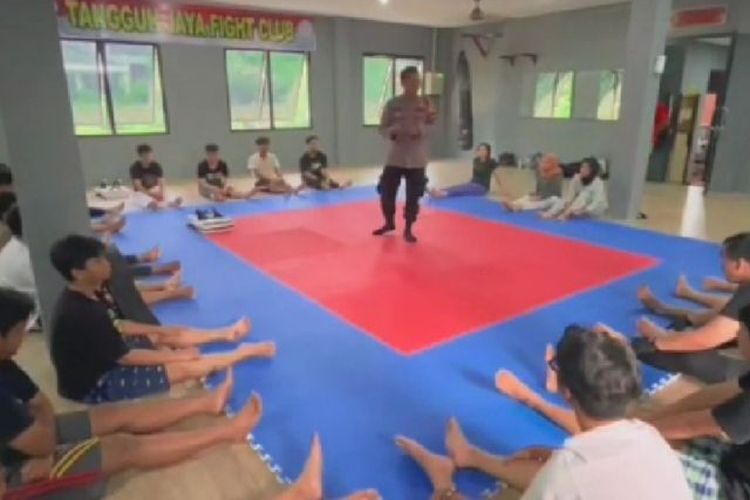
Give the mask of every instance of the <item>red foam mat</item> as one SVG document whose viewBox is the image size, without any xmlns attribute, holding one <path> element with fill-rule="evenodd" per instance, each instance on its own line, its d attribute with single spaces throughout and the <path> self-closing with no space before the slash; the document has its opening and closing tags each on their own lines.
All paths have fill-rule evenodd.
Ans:
<svg viewBox="0 0 750 500">
<path fill-rule="evenodd" d="M 650 258 L 544 234 L 451 212 L 424 209 L 416 228 L 419 244 L 406 244 L 398 234 L 378 239 L 369 233 L 381 220 L 377 203 L 365 202 L 305 211 L 288 212 L 238 219 L 234 232 L 210 236 L 213 241 L 401 353 L 412 354 L 500 322 L 506 321 L 572 295 L 595 288 L 653 266 L 656 262 Z"/>
</svg>

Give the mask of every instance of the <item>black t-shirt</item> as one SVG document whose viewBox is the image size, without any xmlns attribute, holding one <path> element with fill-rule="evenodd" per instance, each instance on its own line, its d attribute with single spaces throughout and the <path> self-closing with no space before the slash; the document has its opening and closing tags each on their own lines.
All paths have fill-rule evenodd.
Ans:
<svg viewBox="0 0 750 500">
<path fill-rule="evenodd" d="M 12 360 L 0 361 L 0 463 L 5 467 L 13 467 L 26 459 L 25 455 L 10 448 L 8 444 L 33 424 L 34 420 L 27 408 L 27 403 L 35 397 L 39 391 L 38 387 L 22 369 Z"/>
<path fill-rule="evenodd" d="M 130 351 L 113 321 L 120 316 L 115 307 L 107 305 L 100 300 L 93 300 L 79 293 L 66 288 L 59 298 L 53 313 L 52 323 L 51 353 L 58 379 L 58 391 L 64 397 L 79 401 L 92 391 L 101 377 L 107 372 L 116 367 L 119 360 Z"/>
<path fill-rule="evenodd" d="M 723 486 L 727 491 L 726 498 L 739 499 L 750 499 L 750 372 L 739 379 L 739 384 L 743 392 L 737 396 L 713 409 L 712 413 L 715 420 L 733 444 L 728 453 L 723 456 L 720 464 Z"/>
<path fill-rule="evenodd" d="M 493 158 L 489 158 L 487 161 L 483 161 L 478 158 L 474 158 L 473 163 L 472 177 L 471 182 L 482 185 L 484 187 L 488 190 L 490 189 L 492 175 L 499 165 Z"/>
<path fill-rule="evenodd" d="M 222 160 L 219 161 L 215 169 L 210 168 L 207 160 L 204 160 L 198 164 L 197 171 L 197 175 L 199 179 L 203 179 L 210 185 L 218 187 L 224 187 L 226 180 L 229 176 L 229 170 L 227 164 Z"/>
<path fill-rule="evenodd" d="M 133 181 L 139 180 L 145 189 L 150 189 L 157 186 L 160 179 L 163 178 L 163 170 L 161 166 L 158 162 L 151 162 L 148 166 L 144 166 L 140 161 L 135 161 L 130 168 L 130 176 Z"/>
<path fill-rule="evenodd" d="M 740 311 L 750 305 L 750 284 L 744 284 L 739 287 L 721 313 L 721 315 L 734 320 L 739 320 Z"/>
<path fill-rule="evenodd" d="M 301 173 L 309 173 L 318 176 L 322 175 L 322 170 L 328 167 L 328 162 L 327 157 L 323 152 L 318 152 L 314 156 L 307 152 L 300 158 L 299 164 Z"/>
</svg>

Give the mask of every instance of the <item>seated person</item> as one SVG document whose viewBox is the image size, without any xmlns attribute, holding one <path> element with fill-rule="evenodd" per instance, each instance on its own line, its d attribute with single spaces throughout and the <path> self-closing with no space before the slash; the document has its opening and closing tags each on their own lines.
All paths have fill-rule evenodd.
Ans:
<svg viewBox="0 0 750 500">
<path fill-rule="evenodd" d="M 587 158 L 582 161 L 579 173 L 572 180 L 566 200 L 555 197 L 548 198 L 545 205 L 541 210 L 543 210 L 542 217 L 546 219 L 555 219 L 563 221 L 573 218 L 598 217 L 604 214 L 608 207 L 607 194 L 604 184 L 599 176 L 601 168 L 599 162 L 594 158 Z"/>
<path fill-rule="evenodd" d="M 10 288 L 30 295 L 37 299 L 36 288 L 28 246 L 23 240 L 22 223 L 19 210 L 17 205 L 13 205 L 3 216 L 4 222 L 12 234 L 12 238 L 0 251 L 0 286 Z M 196 291 L 191 287 L 182 286 L 181 273 L 177 273 L 164 283 L 136 284 L 145 302 L 150 305 L 173 300 L 193 299 Z M 160 251 L 156 248 L 140 256 L 126 256 L 127 260 L 145 268 L 139 271 L 141 276 L 148 276 L 159 273 L 166 269 L 172 269 L 174 264 L 162 266 L 154 263 L 160 257 Z"/>
<path fill-rule="evenodd" d="M 523 499 L 549 499 L 553 498 L 625 500 L 688 500 L 693 498 L 687 484 L 680 461 L 667 442 L 653 427 L 641 421 L 626 418 L 627 409 L 641 396 L 641 381 L 637 360 L 627 345 L 608 336 L 574 326 L 568 328 L 558 344 L 556 358 L 552 361 L 563 395 L 573 408 L 571 416 L 579 430 L 557 450 L 540 448 L 529 449 L 509 457 L 493 455 L 470 444 L 455 419 L 449 423 L 446 436 L 446 446 L 449 457 L 433 454 L 414 441 L 403 437 L 397 438 L 397 445 L 423 468 L 431 480 L 435 499 L 462 499 L 452 478 L 457 469 L 477 469 L 524 493 Z"/>
<path fill-rule="evenodd" d="M 746 374 L 736 378 L 704 387 L 675 402 L 658 407 L 648 403 L 633 406 L 629 411 L 630 418 L 640 418 L 656 428 L 679 451 L 686 477 L 695 498 L 716 499 L 750 499 L 750 473 L 748 467 L 748 443 L 750 439 L 750 421 L 747 417 L 750 398 L 750 378 Z M 540 413 L 572 435 L 579 433 L 581 428 L 573 411 L 548 402 L 509 372 L 501 372 L 497 379 L 498 388 L 502 393 Z M 745 307 L 740 313 L 741 329 L 738 338 L 739 351 L 744 359 L 750 361 L 750 307 Z M 620 339 L 620 343 L 627 344 L 627 338 L 602 325 L 598 330 L 600 334 Z"/>
<path fill-rule="evenodd" d="M 744 360 L 736 359 L 722 354 L 721 349 L 736 342 L 740 324 L 738 317 L 739 311 L 750 303 L 750 233 L 741 233 L 725 239 L 722 248 L 722 258 L 725 275 L 729 281 L 738 285 L 736 292 L 720 312 L 706 324 L 697 328 L 677 333 L 668 331 L 643 318 L 639 321 L 638 330 L 642 338 L 633 340 L 633 346 L 639 358 L 645 363 L 672 372 L 681 373 L 692 376 L 706 383 L 716 383 L 738 377 L 750 369 L 750 365 Z"/>
<path fill-rule="evenodd" d="M 10 491 L 28 484 L 28 498 L 32 498 L 36 487 L 53 494 L 44 498 L 56 498 L 54 494 L 63 494 L 54 487 L 63 483 L 61 479 L 84 475 L 95 476 L 74 498 L 103 498 L 106 492 L 105 478 L 122 471 L 134 469 L 156 469 L 181 462 L 217 445 L 242 443 L 259 422 L 262 414 L 262 402 L 255 394 L 235 417 L 218 425 L 187 431 L 165 431 L 168 427 L 194 416 L 222 414 L 232 393 L 233 378 L 230 370 L 224 383 L 215 391 L 188 398 L 133 403 L 125 405 L 104 405 L 85 411 L 56 415 L 49 400 L 31 379 L 13 360 L 24 339 L 27 323 L 34 307 L 31 297 L 6 289 L 0 289 L 0 439 L 1 474 Z"/>
<path fill-rule="evenodd" d="M 168 198 L 165 192 L 163 168 L 156 162 L 152 147 L 147 144 L 142 144 L 137 147 L 138 159 L 130 167 L 130 176 L 133 183 L 133 202 L 140 208 L 154 210 L 169 207 L 177 208 L 183 203 L 180 197 L 172 199 Z"/>
<path fill-rule="evenodd" d="M 552 154 L 547 154 L 542 156 L 535 169 L 536 183 L 536 187 L 534 192 L 526 195 L 514 201 L 505 200 L 502 202 L 506 209 L 513 212 L 546 210 L 552 207 L 548 200 L 560 199 L 562 187 L 563 174 L 558 157 Z"/>
<path fill-rule="evenodd" d="M 429 190 L 430 196 L 434 198 L 440 198 L 464 196 L 486 196 L 490 191 L 492 177 L 500 187 L 498 163 L 492 156 L 491 146 L 487 143 L 481 143 L 477 148 L 473 159 L 472 176 L 471 180 L 467 183 L 457 185 L 440 189 L 433 188 Z"/>
<path fill-rule="evenodd" d="M 270 151 L 271 142 L 269 138 L 265 137 L 258 137 L 255 142 L 258 151 L 248 158 L 247 168 L 256 178 L 256 182 L 255 186 L 258 191 L 274 194 L 283 194 L 287 195 L 296 194 L 301 190 L 303 186 L 294 189 L 284 178 L 281 171 L 281 166 L 277 156 Z"/>
<path fill-rule="evenodd" d="M 57 375 L 59 392 L 63 397 L 88 404 L 97 404 L 135 398 L 166 392 L 175 384 L 187 381 L 196 381 L 212 373 L 224 370 L 233 365 L 252 358 L 269 358 L 275 356 L 275 344 L 268 342 L 251 345 L 246 343 L 233 351 L 204 357 L 195 346 L 217 342 L 237 342 L 249 334 L 250 324 L 246 319 L 224 329 L 200 331 L 182 327 L 166 327 L 139 323 L 126 319 L 105 288 L 105 283 L 110 279 L 112 268 L 102 243 L 93 238 L 71 235 L 56 242 L 50 253 L 52 265 L 68 283 L 59 298 L 51 319 L 51 356 Z M 139 348 L 145 340 L 147 348 Z"/>
<path fill-rule="evenodd" d="M 702 326 L 718 315 L 730 300 L 728 296 L 718 296 L 712 293 L 703 293 L 697 290 L 693 289 L 685 276 L 680 276 L 675 294 L 679 298 L 691 301 L 707 308 L 702 310 L 687 309 L 668 305 L 657 298 L 646 284 L 638 290 L 638 298 L 647 309 L 654 313 L 674 320 L 676 325 Z"/>
<path fill-rule="evenodd" d="M 309 188 L 319 190 L 343 189 L 351 186 L 352 182 L 350 180 L 342 184 L 332 179 L 328 171 L 328 160 L 326 154 L 320 150 L 319 140 L 317 136 L 313 135 L 306 138 L 306 151 L 300 159 L 299 164 L 301 174 L 304 185 Z"/>
<path fill-rule="evenodd" d="M 242 192 L 227 184 L 229 176 L 229 170 L 228 166 L 220 157 L 218 144 L 209 144 L 205 146 L 206 158 L 198 164 L 197 170 L 198 182 L 198 190 L 200 195 L 210 200 L 220 202 L 230 199 L 247 199 L 256 194 L 257 190 L 254 189 L 249 192 Z"/>
</svg>

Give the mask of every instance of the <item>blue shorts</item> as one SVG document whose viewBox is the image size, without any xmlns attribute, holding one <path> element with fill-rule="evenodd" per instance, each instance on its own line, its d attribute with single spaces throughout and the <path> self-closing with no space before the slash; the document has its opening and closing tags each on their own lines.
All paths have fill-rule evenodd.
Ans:
<svg viewBox="0 0 750 500">
<path fill-rule="evenodd" d="M 84 398 L 83 402 L 92 405 L 126 400 L 130 400 L 168 392 L 171 389 L 164 364 L 155 366 L 118 366 L 102 376 L 93 390 Z"/>
</svg>

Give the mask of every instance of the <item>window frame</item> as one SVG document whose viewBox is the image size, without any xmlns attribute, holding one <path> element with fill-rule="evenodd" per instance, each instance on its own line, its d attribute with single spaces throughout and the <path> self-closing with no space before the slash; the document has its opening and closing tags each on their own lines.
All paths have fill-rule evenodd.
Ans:
<svg viewBox="0 0 750 500">
<path fill-rule="evenodd" d="M 419 60 L 422 64 L 422 77 L 424 77 L 424 71 L 426 64 L 426 57 L 419 55 L 410 55 L 387 53 L 368 52 L 362 54 L 360 67 L 362 76 L 361 95 L 361 106 L 362 116 L 361 123 L 364 128 L 378 128 L 380 124 L 369 124 L 365 123 L 364 109 L 365 105 L 365 94 L 364 90 L 365 84 L 365 75 L 364 73 L 365 59 L 372 57 L 388 58 L 391 60 L 392 74 L 392 93 L 395 98 L 396 94 L 398 77 L 395 72 L 396 60 L 400 59 L 413 60 Z M 422 80 L 422 91 L 424 94 L 425 83 L 424 78 Z"/>
<path fill-rule="evenodd" d="M 552 70 L 548 71 L 541 71 L 536 73 L 536 77 L 534 81 L 534 94 L 532 106 L 532 118 L 543 120 L 573 120 L 575 117 L 575 102 L 577 74 L 576 70 Z M 550 112 L 550 116 L 536 116 L 537 94 L 540 76 L 544 74 L 554 74 L 555 76 L 553 85 Z M 571 74 L 570 115 L 566 117 L 555 116 L 555 110 L 558 99 L 558 88 L 563 74 Z"/>
<path fill-rule="evenodd" d="M 610 123 L 614 123 L 620 120 L 622 112 L 622 89 L 624 77 L 624 69 L 606 69 L 599 71 L 599 85 L 597 99 L 597 107 L 596 120 L 600 122 Z M 601 92 L 601 79 L 604 73 L 610 73 L 615 76 L 615 85 L 613 89 L 613 112 L 616 108 L 618 112 L 616 118 L 602 118 L 599 113 L 599 108 L 601 104 L 602 95 Z"/>
<path fill-rule="evenodd" d="M 71 37 L 60 37 L 61 49 L 62 54 L 62 42 L 82 42 L 94 44 L 96 57 L 101 58 L 103 85 L 103 90 L 111 133 L 103 133 L 79 135 L 75 131 L 76 124 L 73 116 L 74 131 L 76 138 L 129 137 L 144 137 L 169 135 L 171 133 L 169 109 L 165 87 L 163 63 L 160 45 L 156 43 L 129 41 L 124 41 L 109 39 L 94 39 Z M 161 84 L 162 104 L 165 128 L 164 132 L 147 132 L 135 134 L 131 133 L 119 133 L 115 122 L 114 103 L 111 90 L 107 65 L 106 44 L 119 45 L 148 46 L 153 49 L 158 62 L 158 73 Z M 70 101 L 71 109 L 71 115 L 73 115 L 72 104 Z M 68 98 L 70 99 L 68 90 Z"/>
<path fill-rule="evenodd" d="M 224 47 L 224 70 L 229 131 L 233 133 L 281 132 L 292 131 L 305 131 L 314 130 L 314 115 L 312 111 L 313 101 L 312 97 L 311 68 L 311 52 L 307 51 L 283 50 L 251 49 L 228 47 Z M 269 124 L 271 125 L 267 128 L 258 128 L 236 129 L 232 127 L 232 108 L 229 81 L 229 77 L 227 69 L 227 56 L 230 51 L 243 52 L 259 52 L 265 55 L 264 71 L 265 71 L 268 88 Z M 271 53 L 297 54 L 305 56 L 307 65 L 307 87 L 309 111 L 309 125 L 305 127 L 289 127 L 279 128 L 275 126 L 275 116 L 273 92 L 273 81 L 271 59 Z"/>
</svg>

